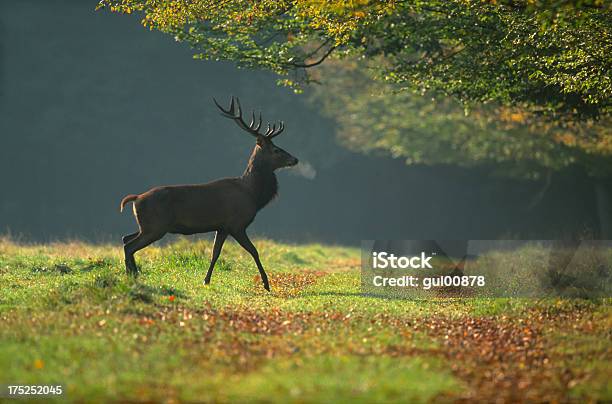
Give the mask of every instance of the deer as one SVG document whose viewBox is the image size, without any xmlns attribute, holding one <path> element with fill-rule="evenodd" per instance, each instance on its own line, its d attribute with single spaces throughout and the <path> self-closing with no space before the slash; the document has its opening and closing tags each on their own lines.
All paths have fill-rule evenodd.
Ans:
<svg viewBox="0 0 612 404">
<path fill-rule="evenodd" d="M 252 257 L 258 269 L 264 289 L 270 291 L 268 278 L 260 259 L 258 251 L 248 236 L 246 231 L 258 212 L 277 196 L 278 184 L 275 171 L 281 168 L 296 166 L 298 159 L 274 144 L 272 140 L 284 131 L 284 121 L 271 125 L 267 123 L 267 129 L 262 134 L 262 115 L 257 122 L 253 111 L 250 125 L 243 120 L 242 111 L 239 99 L 232 96 L 229 107 L 225 109 L 213 98 L 214 103 L 220 111 L 221 115 L 232 120 L 243 130 L 255 138 L 255 145 L 243 174 L 239 177 L 224 178 L 203 184 L 175 185 L 155 187 L 141 194 L 131 194 L 124 197 L 119 204 L 121 213 L 127 203 L 133 203 L 133 213 L 138 225 L 138 231 L 122 237 L 127 275 L 137 277 L 140 272 L 136 265 L 134 254 L 138 251 L 159 240 L 167 234 L 178 234 L 189 235 L 201 233 L 215 232 L 211 261 L 204 282 L 205 286 L 210 284 L 213 270 L 227 237 L 232 236 Z"/>
</svg>

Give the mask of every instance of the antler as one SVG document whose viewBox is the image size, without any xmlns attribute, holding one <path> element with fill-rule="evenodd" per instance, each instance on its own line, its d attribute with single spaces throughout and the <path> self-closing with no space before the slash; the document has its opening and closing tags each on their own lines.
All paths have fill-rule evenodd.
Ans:
<svg viewBox="0 0 612 404">
<path fill-rule="evenodd" d="M 284 123 L 280 120 L 278 129 L 275 122 L 271 128 L 269 123 L 265 133 L 260 133 L 259 130 L 262 124 L 262 118 L 260 112 L 258 124 L 256 123 L 255 114 L 253 111 L 251 123 L 247 125 L 243 120 L 241 106 L 238 98 L 232 96 L 230 105 L 227 110 L 220 106 L 214 97 L 212 99 L 221 112 L 222 115 L 235 121 L 239 127 L 254 136 L 262 136 L 270 139 L 279 135 L 284 129 Z"/>
</svg>

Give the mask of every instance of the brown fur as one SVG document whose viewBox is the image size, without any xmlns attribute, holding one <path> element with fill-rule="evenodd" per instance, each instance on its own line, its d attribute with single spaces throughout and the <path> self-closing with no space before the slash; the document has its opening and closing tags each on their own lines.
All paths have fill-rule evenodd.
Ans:
<svg viewBox="0 0 612 404">
<path fill-rule="evenodd" d="M 123 198 L 120 205 L 122 211 L 127 203 L 134 202 L 134 212 L 140 231 L 123 237 L 127 273 L 136 275 L 138 271 L 133 254 L 139 250 L 160 239 L 167 233 L 182 234 L 192 234 L 216 231 L 212 260 L 205 280 L 206 285 L 210 282 L 212 271 L 226 237 L 230 234 L 251 254 L 257 265 L 265 288 L 269 290 L 268 280 L 255 247 L 248 238 L 246 230 L 255 217 L 257 212 L 273 199 L 277 192 L 277 180 L 274 173 L 276 169 L 297 164 L 297 159 L 273 144 L 270 138 L 263 135 L 256 135 L 257 142 L 243 175 L 239 177 L 221 179 L 204 184 L 163 186 L 155 188 L 138 195 L 131 194 Z"/>
</svg>

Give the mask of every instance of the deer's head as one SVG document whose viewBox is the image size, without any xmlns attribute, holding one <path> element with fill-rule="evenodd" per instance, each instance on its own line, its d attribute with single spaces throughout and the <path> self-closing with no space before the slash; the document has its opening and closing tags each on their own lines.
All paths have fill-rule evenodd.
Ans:
<svg viewBox="0 0 612 404">
<path fill-rule="evenodd" d="M 275 170 L 280 168 L 293 166 L 298 163 L 298 159 L 293 156 L 273 143 L 272 139 L 282 133 L 284 129 L 284 125 L 281 120 L 278 124 L 278 128 L 276 123 L 271 126 L 268 124 L 265 132 L 261 133 L 260 130 L 262 126 L 262 118 L 260 113 L 258 122 L 253 111 L 251 121 L 248 125 L 243 121 L 241 106 L 238 98 L 232 97 L 230 105 L 228 109 L 221 107 L 213 97 L 213 101 L 220 110 L 222 115 L 236 122 L 239 127 L 256 138 L 256 145 L 251 158 L 254 165 L 260 165 Z"/>
</svg>

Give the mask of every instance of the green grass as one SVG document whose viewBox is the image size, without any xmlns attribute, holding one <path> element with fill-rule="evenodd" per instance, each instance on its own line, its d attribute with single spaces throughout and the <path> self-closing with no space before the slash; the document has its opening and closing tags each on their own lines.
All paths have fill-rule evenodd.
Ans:
<svg viewBox="0 0 612 404">
<path fill-rule="evenodd" d="M 514 401 L 612 400 L 609 365 L 612 356 L 609 330 L 612 323 L 608 301 L 491 299 L 444 299 L 421 301 L 379 298 L 360 294 L 359 250 L 318 245 L 284 245 L 261 239 L 256 242 L 271 281 L 272 293 L 264 291 L 251 258 L 234 243 L 227 243 L 209 286 L 202 285 L 212 247 L 210 242 L 180 240 L 164 247 L 150 247 L 136 255 L 143 274 L 136 282 L 125 277 L 120 246 L 75 244 L 19 245 L 7 240 L 0 241 L 0 383 L 38 384 L 63 383 L 68 391 L 63 400 L 88 401 L 323 402 L 421 402 L 472 399 Z"/>
</svg>

